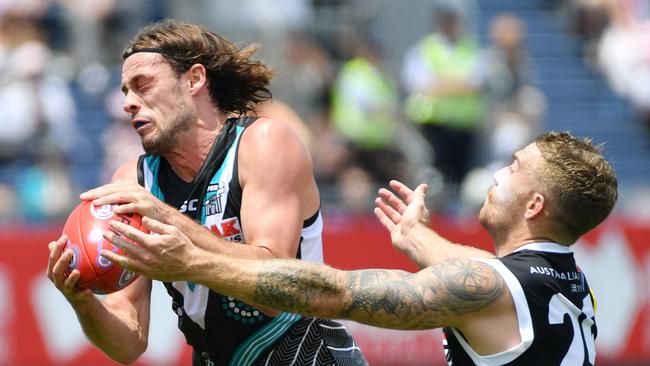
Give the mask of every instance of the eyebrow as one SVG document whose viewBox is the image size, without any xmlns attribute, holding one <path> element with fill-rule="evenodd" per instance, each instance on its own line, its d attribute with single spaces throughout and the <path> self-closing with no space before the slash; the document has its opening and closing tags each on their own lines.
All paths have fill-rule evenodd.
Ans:
<svg viewBox="0 0 650 366">
<path fill-rule="evenodd" d="M 126 96 L 128 89 L 127 85 L 137 83 L 141 78 L 146 77 L 148 76 L 144 74 L 137 74 L 134 76 L 129 80 L 126 83 L 122 83 L 121 88 L 121 90 Z"/>
</svg>

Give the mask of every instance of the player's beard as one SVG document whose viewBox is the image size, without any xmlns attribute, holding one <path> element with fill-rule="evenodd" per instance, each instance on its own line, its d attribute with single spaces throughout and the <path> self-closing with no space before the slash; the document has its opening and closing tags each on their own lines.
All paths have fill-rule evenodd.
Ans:
<svg viewBox="0 0 650 366">
<path fill-rule="evenodd" d="M 174 150 L 180 142 L 179 136 L 182 133 L 189 130 L 197 117 L 193 110 L 186 104 L 181 104 L 179 112 L 174 120 L 169 124 L 167 128 L 159 130 L 157 135 L 153 136 L 153 138 L 149 140 L 142 140 L 142 145 L 144 150 L 147 154 L 158 155 L 162 155 L 170 152 Z"/>
</svg>

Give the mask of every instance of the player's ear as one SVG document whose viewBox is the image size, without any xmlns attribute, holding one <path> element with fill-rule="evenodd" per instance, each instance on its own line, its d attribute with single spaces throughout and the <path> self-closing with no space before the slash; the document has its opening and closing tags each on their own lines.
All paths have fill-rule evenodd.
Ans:
<svg viewBox="0 0 650 366">
<path fill-rule="evenodd" d="M 535 192 L 532 197 L 528 201 L 526 205 L 525 216 L 526 219 L 533 219 L 537 217 L 542 214 L 542 213 L 546 207 L 546 201 L 544 195 L 539 193 Z"/>
<path fill-rule="evenodd" d="M 207 76 L 205 67 L 201 64 L 195 64 L 190 67 L 191 68 L 187 71 L 188 73 L 190 92 L 193 94 L 195 94 L 205 86 L 207 85 Z"/>
</svg>

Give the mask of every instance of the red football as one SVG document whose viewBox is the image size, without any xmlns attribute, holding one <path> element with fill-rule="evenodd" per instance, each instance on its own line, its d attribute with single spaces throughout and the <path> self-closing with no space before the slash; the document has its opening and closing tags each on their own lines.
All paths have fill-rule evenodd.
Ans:
<svg viewBox="0 0 650 366">
<path fill-rule="evenodd" d="M 101 255 L 101 249 L 107 249 L 123 256 L 123 251 L 103 238 L 103 231 L 109 230 L 109 221 L 114 220 L 119 220 L 147 233 L 149 231 L 141 224 L 141 217 L 136 214 L 114 214 L 112 205 L 95 206 L 89 201 L 83 201 L 70 213 L 62 232 L 68 236 L 66 247 L 72 249 L 73 257 L 65 274 L 70 274 L 73 269 L 77 269 L 81 276 L 76 285 L 81 289 L 90 289 L 97 294 L 108 294 L 124 288 L 135 280 L 139 276 L 116 265 Z"/>
</svg>

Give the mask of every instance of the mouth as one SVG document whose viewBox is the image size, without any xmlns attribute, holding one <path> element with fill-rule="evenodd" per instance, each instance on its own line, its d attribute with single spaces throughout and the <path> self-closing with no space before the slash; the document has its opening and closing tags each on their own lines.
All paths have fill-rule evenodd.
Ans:
<svg viewBox="0 0 650 366">
<path fill-rule="evenodd" d="M 136 131 L 140 129 L 144 126 L 148 124 L 149 124 L 149 122 L 144 120 L 134 120 L 133 119 L 132 124 L 133 127 Z"/>
</svg>

